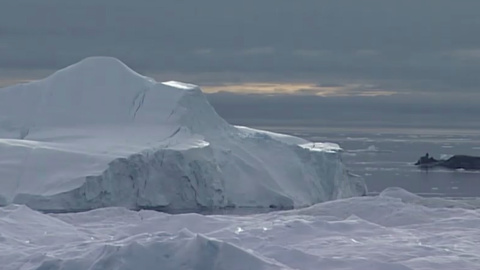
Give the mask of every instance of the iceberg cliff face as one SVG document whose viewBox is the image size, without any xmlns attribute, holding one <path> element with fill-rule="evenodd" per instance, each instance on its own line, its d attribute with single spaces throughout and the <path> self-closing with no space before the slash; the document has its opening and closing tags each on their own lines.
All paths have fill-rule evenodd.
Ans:
<svg viewBox="0 0 480 270">
<path fill-rule="evenodd" d="M 328 200 L 365 194 L 365 185 L 361 179 L 350 177 L 340 159 L 337 144 L 313 144 L 300 138 L 230 125 L 217 115 L 197 86 L 176 82 L 159 83 L 138 74 L 116 59 L 105 57 L 92 57 L 59 71 L 44 80 L 0 89 L 0 202 L 25 204 L 34 209 L 50 211 L 79 211 L 108 206 L 123 206 L 133 209 L 196 210 L 202 208 L 237 207 L 265 207 L 288 208 L 304 206 Z"/>
</svg>

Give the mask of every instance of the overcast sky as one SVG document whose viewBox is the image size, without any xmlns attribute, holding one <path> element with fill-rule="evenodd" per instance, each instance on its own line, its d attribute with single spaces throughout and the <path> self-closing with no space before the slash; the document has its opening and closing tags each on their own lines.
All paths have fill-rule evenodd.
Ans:
<svg viewBox="0 0 480 270">
<path fill-rule="evenodd" d="M 480 83 L 480 1 L 476 0 L 333 0 L 329 1 L 319 0 L 286 1 L 278 0 L 206 1 L 104 0 L 0 0 L 0 86 L 39 77 L 92 55 L 115 56 L 136 70 L 162 80 L 178 79 L 200 84 L 206 91 L 215 92 L 222 91 L 237 92 L 335 96 L 414 95 L 425 95 L 449 98 L 462 96 L 469 101 L 480 101 L 478 90 Z"/>
</svg>

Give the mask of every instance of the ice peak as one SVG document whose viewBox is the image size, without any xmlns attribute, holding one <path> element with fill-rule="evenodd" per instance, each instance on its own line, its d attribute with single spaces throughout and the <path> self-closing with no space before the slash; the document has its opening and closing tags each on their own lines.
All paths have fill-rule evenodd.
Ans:
<svg viewBox="0 0 480 270">
<path fill-rule="evenodd" d="M 58 71 L 44 79 L 24 85 L 14 86 L 0 90 L 0 119 L 0 131 L 5 126 L 15 126 L 19 137 L 25 138 L 21 130 L 30 130 L 34 128 L 102 125 L 129 126 L 133 124 L 158 126 L 167 124 L 172 125 L 184 126 L 192 131 L 201 132 L 230 127 L 227 123 L 219 117 L 203 95 L 199 87 L 195 85 L 173 81 L 169 81 L 161 83 L 137 73 L 118 59 L 111 57 L 90 57 Z"/>
<path fill-rule="evenodd" d="M 93 57 L 88 57 L 76 63 L 58 71 L 54 73 L 51 77 L 55 78 L 57 77 L 66 76 L 68 77 L 73 76 L 83 78 L 93 78 L 102 76 L 103 77 L 112 79 L 116 79 L 120 76 L 125 77 L 135 77 L 146 78 L 139 74 L 130 68 L 128 66 L 118 59 L 113 57 L 99 56 Z"/>
<path fill-rule="evenodd" d="M 123 62 L 118 59 L 114 57 L 106 56 L 90 56 L 92 57 L 87 57 L 75 64 L 74 65 L 97 65 L 116 66 L 128 67 Z"/>
</svg>

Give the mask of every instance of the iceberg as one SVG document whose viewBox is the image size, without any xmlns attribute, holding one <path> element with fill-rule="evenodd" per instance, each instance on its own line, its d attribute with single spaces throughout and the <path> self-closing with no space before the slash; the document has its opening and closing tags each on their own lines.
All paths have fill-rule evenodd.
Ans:
<svg viewBox="0 0 480 270">
<path fill-rule="evenodd" d="M 157 82 L 134 71 L 117 59 L 109 57 L 91 57 L 56 72 L 45 79 L 0 89 L 0 204 L 24 204 L 33 209 L 49 212 L 68 212 L 115 206 L 133 209 L 151 209 L 168 211 L 183 210 L 191 211 L 235 207 L 254 207 L 284 209 L 303 207 L 326 201 L 363 195 L 367 192 L 363 179 L 351 175 L 342 163 L 338 144 L 314 143 L 296 137 L 231 125 L 217 114 L 198 86 L 179 82 Z"/>
</svg>

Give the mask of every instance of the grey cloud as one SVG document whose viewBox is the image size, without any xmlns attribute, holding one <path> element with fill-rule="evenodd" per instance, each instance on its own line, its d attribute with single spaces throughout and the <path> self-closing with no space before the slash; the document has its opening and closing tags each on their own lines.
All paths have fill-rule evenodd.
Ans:
<svg viewBox="0 0 480 270">
<path fill-rule="evenodd" d="M 441 91 L 475 92 L 480 84 L 478 53 L 480 46 L 480 36 L 476 34 L 480 26 L 480 1 L 474 0 L 453 1 L 449 0 L 363 0 L 306 0 L 301 2 L 281 0 L 208 1 L 96 0 L 73 1 L 69 0 L 15 0 L 0 3 L 0 68 L 57 69 L 91 55 L 109 55 L 119 58 L 136 70 L 153 73 L 172 72 L 180 74 L 210 73 L 213 78 L 229 72 L 236 81 L 261 80 L 266 81 L 281 80 L 320 82 L 335 84 L 356 83 L 383 87 L 389 90 L 434 92 Z M 215 78 L 210 81 L 222 82 L 222 78 Z"/>
<path fill-rule="evenodd" d="M 318 83 L 317 86 L 320 87 L 340 87 L 345 86 L 344 84 L 334 83 L 328 83 L 320 82 L 322 83 Z"/>
<path fill-rule="evenodd" d="M 259 126 L 271 126 L 336 127 L 360 127 L 393 128 L 411 127 L 422 128 L 444 128 L 479 129 L 480 125 L 477 119 L 480 112 L 478 104 L 479 96 L 460 97 L 455 95 L 433 97 L 428 95 L 417 94 L 416 98 L 406 95 L 367 97 L 356 96 L 332 97 L 305 96 L 299 95 L 294 96 L 286 95 L 269 96 L 259 95 L 241 95 L 229 93 L 208 94 L 208 98 L 219 114 L 232 123 L 240 125 Z"/>
</svg>

